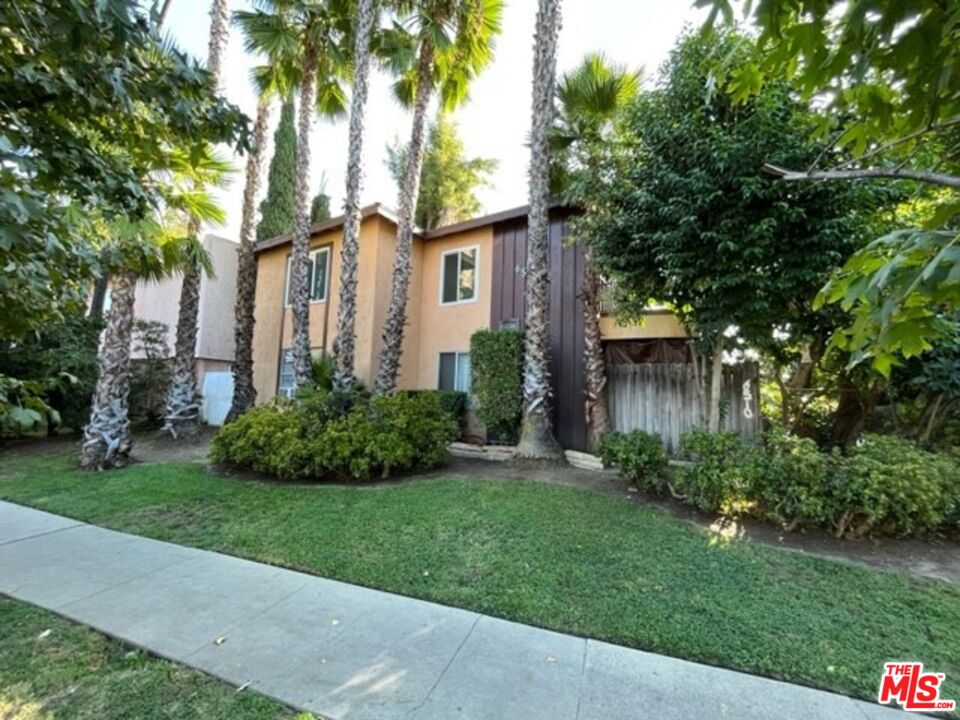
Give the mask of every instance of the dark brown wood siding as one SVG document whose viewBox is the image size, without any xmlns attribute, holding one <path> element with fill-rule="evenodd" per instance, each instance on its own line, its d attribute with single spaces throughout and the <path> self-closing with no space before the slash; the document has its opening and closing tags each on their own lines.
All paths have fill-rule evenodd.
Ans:
<svg viewBox="0 0 960 720">
<path fill-rule="evenodd" d="M 558 440 L 565 449 L 585 450 L 587 434 L 584 407 L 583 318 L 581 296 L 583 277 L 583 247 L 565 245 L 564 241 L 569 212 L 558 209 L 551 212 L 549 261 L 550 265 L 550 294 L 551 378 L 555 427 Z M 490 327 L 497 328 L 508 323 L 516 323 L 516 327 L 523 328 L 527 230 L 526 217 L 495 223 L 493 242 L 493 283 Z"/>
</svg>

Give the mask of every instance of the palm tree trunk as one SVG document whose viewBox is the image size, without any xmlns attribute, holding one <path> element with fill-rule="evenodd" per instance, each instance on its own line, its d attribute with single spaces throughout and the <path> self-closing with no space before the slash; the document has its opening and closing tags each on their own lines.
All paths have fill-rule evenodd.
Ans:
<svg viewBox="0 0 960 720">
<path fill-rule="evenodd" d="M 391 298 L 384 326 L 379 369 L 374 390 L 376 394 L 382 395 L 392 392 L 395 388 L 400 363 L 406 319 L 406 308 L 411 267 L 412 239 L 414 222 L 424 151 L 424 137 L 425 119 L 432 91 L 434 56 L 434 48 L 430 42 L 423 42 L 418 62 L 418 73 L 411 136 L 407 154 L 400 200 L 397 243 L 393 272 Z"/>
<path fill-rule="evenodd" d="M 534 61 L 530 169 L 529 174 L 530 201 L 526 271 L 526 303 L 524 369 L 524 412 L 517 457 L 553 459 L 561 457 L 560 449 L 554 436 L 550 402 L 551 396 L 549 369 L 549 279 L 548 256 L 549 226 L 549 170 L 550 160 L 548 130 L 552 123 L 557 41 L 561 21 L 560 0 L 539 0 L 536 27 Z"/>
<path fill-rule="evenodd" d="M 609 418 L 607 402 L 607 378 L 600 326 L 599 287 L 599 278 L 593 263 L 592 250 L 588 244 L 584 253 L 584 279 L 582 297 L 584 320 L 585 405 L 585 410 L 588 433 L 588 449 L 593 453 L 597 449 L 601 436 L 609 430 Z"/>
<path fill-rule="evenodd" d="M 237 295 L 235 303 L 235 357 L 233 367 L 234 386 L 231 406 L 225 422 L 232 422 L 255 403 L 256 393 L 253 381 L 253 366 L 252 349 L 255 318 L 254 312 L 257 275 L 257 266 L 254 250 L 256 223 L 256 202 L 266 150 L 266 139 L 271 105 L 265 96 L 258 100 L 257 114 L 253 132 L 253 146 L 247 158 L 246 177 L 244 192 L 237 273 Z"/>
<path fill-rule="evenodd" d="M 197 341 L 201 275 L 201 268 L 193 263 L 184 269 L 179 308 L 175 354 L 174 371 L 168 396 L 163 430 L 174 439 L 192 436 L 199 431 L 201 398 L 197 385 L 195 352 Z M 218 95 L 222 64 L 222 57 L 227 43 L 229 19 L 226 0 L 214 0 L 211 7 L 207 68 L 210 73 L 213 93 Z M 202 226 L 198 220 L 191 219 L 187 233 L 199 241 Z"/>
<path fill-rule="evenodd" d="M 113 279 L 112 302 L 103 336 L 99 362 L 100 371 L 93 398 L 89 423 L 85 428 L 80 460 L 81 469 L 102 469 L 120 467 L 126 464 L 131 446 L 130 425 L 128 415 L 128 398 L 130 379 L 130 345 L 133 322 L 136 275 L 129 270 L 115 275 Z"/>
<path fill-rule="evenodd" d="M 710 389 L 708 432 L 719 432 L 721 423 L 720 414 L 720 404 L 722 383 L 724 336 L 721 331 L 714 343 Z"/>
<path fill-rule="evenodd" d="M 166 21 L 169 10 L 173 0 L 164 0 L 162 4 L 157 23 L 157 31 L 161 30 Z"/>
<path fill-rule="evenodd" d="M 308 47 L 304 55 L 300 88 L 300 102 L 298 110 L 298 140 L 296 157 L 295 208 L 291 263 L 291 308 L 293 320 L 293 367 L 296 386 L 308 385 L 312 380 L 311 351 L 309 331 L 309 284 L 310 208 L 309 185 L 310 161 L 310 135 L 315 103 L 317 63 L 317 50 Z"/>
<path fill-rule="evenodd" d="M 184 268 L 181 289 L 175 345 L 174 370 L 168 395 L 162 432 L 167 433 L 174 439 L 193 436 L 199 431 L 201 397 L 197 386 L 196 367 L 196 349 L 200 294 L 201 270 L 195 265 Z M 188 232 L 195 236 L 199 231 L 199 222 L 191 221 Z"/>
<path fill-rule="evenodd" d="M 360 0 L 357 10 L 356 33 L 354 51 L 354 73 L 350 115 L 347 175 L 346 180 L 345 213 L 341 254 L 339 299 L 336 337 L 334 343 L 335 366 L 333 379 L 334 387 L 344 389 L 354 385 L 356 296 L 357 285 L 359 232 L 361 219 L 360 198 L 362 179 L 362 157 L 364 114 L 368 91 L 368 82 L 370 59 L 370 38 L 376 14 L 374 0 Z"/>
<path fill-rule="evenodd" d="M 219 95 L 219 85 L 222 73 L 222 59 L 228 41 L 229 25 L 229 14 L 226 0 L 213 0 L 210 12 L 211 19 L 208 44 L 207 70 L 212 74 L 215 87 L 215 92 Z"/>
</svg>

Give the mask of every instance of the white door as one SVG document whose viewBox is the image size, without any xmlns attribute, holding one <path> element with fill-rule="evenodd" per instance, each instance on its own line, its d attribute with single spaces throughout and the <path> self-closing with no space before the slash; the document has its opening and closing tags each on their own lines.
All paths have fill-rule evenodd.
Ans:
<svg viewBox="0 0 960 720">
<path fill-rule="evenodd" d="M 202 408 L 202 419 L 207 425 L 218 426 L 223 424 L 232 402 L 233 388 L 233 377 L 232 372 L 206 372 L 204 378 L 202 392 L 203 397 Z"/>
</svg>

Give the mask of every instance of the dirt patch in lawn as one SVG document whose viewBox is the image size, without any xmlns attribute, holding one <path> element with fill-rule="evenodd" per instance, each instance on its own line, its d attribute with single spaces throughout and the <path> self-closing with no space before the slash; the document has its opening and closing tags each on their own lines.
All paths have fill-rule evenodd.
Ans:
<svg viewBox="0 0 960 720">
<path fill-rule="evenodd" d="M 131 456 L 136 461 L 150 463 L 173 462 L 207 462 L 211 442 L 217 428 L 204 426 L 196 436 L 174 440 L 168 435 L 158 430 L 135 435 Z"/>
</svg>

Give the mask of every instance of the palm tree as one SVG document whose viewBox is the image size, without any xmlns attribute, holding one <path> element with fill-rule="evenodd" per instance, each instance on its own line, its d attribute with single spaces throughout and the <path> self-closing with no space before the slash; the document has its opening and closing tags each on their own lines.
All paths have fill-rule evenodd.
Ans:
<svg viewBox="0 0 960 720">
<path fill-rule="evenodd" d="M 295 381 L 298 385 L 310 384 L 312 377 L 311 353 L 309 333 L 309 284 L 310 200 L 309 195 L 310 149 L 309 136 L 315 111 L 330 120 L 345 115 L 346 99 L 343 81 L 349 70 L 343 48 L 351 31 L 349 7 L 338 0 L 255 0 L 255 11 L 237 11 L 233 20 L 240 25 L 246 37 L 246 51 L 265 54 L 274 85 L 298 89 L 300 100 L 298 108 L 294 222 L 291 263 L 291 307 L 293 319 L 293 358 Z M 251 315 L 249 332 L 253 333 Z"/>
<path fill-rule="evenodd" d="M 234 385 L 231 406 L 225 420 L 230 423 L 255 404 L 256 397 L 253 376 L 253 360 L 252 356 L 257 268 L 254 247 L 257 232 L 256 201 L 260 186 L 263 164 L 266 157 L 267 135 L 271 101 L 274 96 L 288 101 L 292 94 L 291 81 L 295 73 L 288 63 L 277 62 L 255 68 L 251 76 L 258 93 L 257 113 L 253 131 L 253 147 L 247 159 L 237 270 L 237 297 L 235 303 L 235 358 L 233 366 Z M 235 13 L 234 20 L 243 26 L 242 13 Z M 247 47 L 251 48 L 251 38 L 247 35 Z"/>
<path fill-rule="evenodd" d="M 245 30 L 248 50 L 262 52 L 272 64 L 278 64 L 289 72 L 288 82 L 298 88 L 299 96 L 294 225 L 291 264 L 291 307 L 293 319 L 293 365 L 297 385 L 310 384 L 312 376 L 309 324 L 310 160 L 310 131 L 315 111 L 331 119 L 345 114 L 346 98 L 343 82 L 349 68 L 343 47 L 349 38 L 351 27 L 348 5 L 338 0 L 257 0 L 254 12 L 236 12 L 235 17 Z"/>
<path fill-rule="evenodd" d="M 130 343 L 134 318 L 133 308 L 137 281 L 148 279 L 158 279 L 184 267 L 188 263 L 198 263 L 203 268 L 210 268 L 210 260 L 201 246 L 180 228 L 165 226 L 154 217 L 139 222 L 113 222 L 107 229 L 112 242 L 104 250 L 104 259 L 111 272 L 111 304 L 107 317 L 99 355 L 99 374 L 92 401 L 90 419 L 84 430 L 79 467 L 91 470 L 121 467 L 126 464 L 132 445 L 128 412 L 128 397 L 130 382 Z M 203 193 L 178 196 L 165 192 L 169 205 L 190 207 L 194 213 L 202 215 L 204 207 L 212 206 L 212 201 Z"/>
<path fill-rule="evenodd" d="M 548 303 L 549 299 L 548 251 L 550 152 L 549 132 L 553 116 L 557 40 L 561 22 L 560 0 L 539 0 L 536 22 L 533 72 L 532 123 L 530 136 L 529 205 L 525 300 L 526 306 L 524 348 L 524 402 L 520 441 L 517 447 L 517 457 L 553 459 L 561 456 L 559 447 L 554 436 L 550 400 Z"/>
<path fill-rule="evenodd" d="M 356 295 L 360 220 L 360 198 L 362 179 L 362 155 L 364 114 L 368 91 L 368 81 L 371 51 L 370 42 L 373 29 L 378 14 L 375 0 L 358 0 L 353 57 L 353 86 L 350 113 L 346 188 L 340 270 L 340 283 L 337 327 L 334 345 L 334 387 L 344 389 L 354 385 Z"/>
<path fill-rule="evenodd" d="M 578 204 L 577 188 L 586 182 L 606 144 L 612 142 L 613 123 L 617 115 L 636 95 L 642 75 L 641 71 L 630 71 L 608 62 L 602 54 L 588 54 L 577 68 L 563 76 L 557 86 L 557 114 L 550 132 L 552 159 L 552 190 L 562 195 L 573 204 Z M 599 291 L 600 281 L 593 259 L 592 249 L 587 238 L 584 249 L 584 276 L 581 296 L 584 318 L 585 410 L 588 432 L 588 448 L 595 451 L 600 438 L 609 428 L 609 417 L 606 400 L 606 365 L 601 344 Z"/>
<path fill-rule="evenodd" d="M 390 393 L 395 387 L 401 356 L 406 319 L 406 308 L 410 275 L 413 227 L 423 158 L 425 118 L 434 90 L 439 87 L 444 108 L 451 109 L 466 99 L 469 82 L 493 59 L 494 38 L 500 31 L 502 0 L 422 0 L 400 3 L 400 11 L 406 15 L 387 37 L 386 45 L 394 50 L 389 63 L 403 74 L 394 86 L 396 96 L 405 104 L 412 104 L 413 112 L 411 136 L 406 155 L 406 164 L 401 187 L 397 239 L 390 300 L 384 327 L 380 362 L 375 388 L 377 394 Z"/>
<path fill-rule="evenodd" d="M 163 431 L 169 434 L 174 439 L 195 434 L 199 428 L 200 403 L 201 399 L 197 384 L 195 358 L 201 281 L 199 264 L 188 264 L 183 271 L 176 337 L 173 374 L 168 394 Z M 207 65 L 214 93 L 218 93 L 221 79 L 222 59 L 228 38 L 228 13 L 226 0 L 214 0 L 211 7 Z M 198 217 L 190 217 L 189 234 L 194 237 L 199 237 L 202 223 Z M 197 175 L 194 180 L 200 184 L 206 179 L 201 175 Z"/>
</svg>

